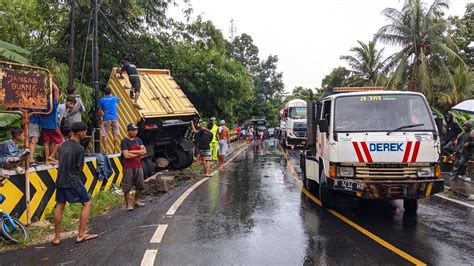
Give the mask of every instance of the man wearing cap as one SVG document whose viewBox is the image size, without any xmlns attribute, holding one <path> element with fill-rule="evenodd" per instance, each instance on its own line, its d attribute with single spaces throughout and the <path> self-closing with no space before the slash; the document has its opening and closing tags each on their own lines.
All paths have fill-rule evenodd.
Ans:
<svg viewBox="0 0 474 266">
<path fill-rule="evenodd" d="M 84 157 L 85 151 L 80 142 L 86 135 L 87 131 L 87 125 L 82 122 L 77 122 L 71 125 L 72 136 L 63 143 L 59 152 L 59 162 L 57 178 L 56 200 L 57 202 L 54 215 L 55 236 L 51 243 L 56 246 L 60 244 L 61 221 L 66 202 L 73 203 L 80 203 L 83 205 L 79 220 L 79 228 L 75 243 L 80 243 L 97 238 L 97 234 L 86 234 L 86 227 L 92 205 L 89 195 L 82 181 L 84 177 L 83 176 Z"/>
<path fill-rule="evenodd" d="M 228 127 L 226 125 L 225 120 L 221 120 L 220 123 L 218 136 L 219 140 L 219 149 L 218 153 L 219 165 L 220 166 L 224 165 L 225 157 L 229 149 L 230 139 L 229 140 L 230 131 Z"/>
<path fill-rule="evenodd" d="M 211 117 L 210 122 L 209 129 L 213 135 L 213 138 L 210 146 L 212 154 L 212 160 L 215 161 L 218 159 L 218 148 L 219 144 L 218 133 L 218 128 L 217 124 L 216 119 L 215 117 Z"/>
<path fill-rule="evenodd" d="M 144 176 L 141 164 L 141 157 L 147 153 L 144 145 L 141 139 L 137 137 L 138 128 L 135 124 L 131 123 L 127 126 L 128 134 L 121 142 L 122 153 L 124 158 L 123 171 L 123 179 L 122 183 L 125 200 L 126 208 L 127 211 L 131 211 L 135 208 L 146 206 L 144 204 L 139 202 L 140 193 L 144 188 Z M 130 192 L 135 185 L 135 193 L 133 207 L 130 203 Z"/>
<path fill-rule="evenodd" d="M 464 132 L 461 134 L 459 136 L 454 143 L 455 147 L 456 160 L 454 164 L 453 170 L 454 178 L 465 175 L 467 164 L 469 160 L 472 155 L 474 148 L 474 139 L 471 134 L 472 130 L 472 124 L 467 120 L 463 125 Z"/>
<path fill-rule="evenodd" d="M 444 116 L 446 123 L 446 130 L 445 134 L 444 134 L 441 142 L 442 146 L 442 150 L 443 154 L 449 154 L 454 149 L 453 145 L 457 138 L 460 133 L 462 133 L 462 130 L 458 124 L 453 119 L 453 115 L 450 113 L 446 113 Z"/>
</svg>

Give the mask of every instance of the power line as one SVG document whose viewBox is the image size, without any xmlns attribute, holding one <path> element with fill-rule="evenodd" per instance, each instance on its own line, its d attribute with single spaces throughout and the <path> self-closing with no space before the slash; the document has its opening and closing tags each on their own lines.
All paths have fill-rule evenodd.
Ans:
<svg viewBox="0 0 474 266">
<path fill-rule="evenodd" d="M 140 64 L 143 64 L 143 61 L 141 60 L 141 56 L 138 55 L 135 48 L 134 50 L 132 46 L 130 46 L 130 42 L 128 42 L 126 37 L 121 32 L 117 31 L 116 27 L 113 26 L 112 23 L 104 13 L 102 10 L 99 10 L 99 12 L 105 20 L 107 24 L 119 40 L 125 47 L 127 50 L 128 48 L 128 52 L 131 53 Z"/>
</svg>

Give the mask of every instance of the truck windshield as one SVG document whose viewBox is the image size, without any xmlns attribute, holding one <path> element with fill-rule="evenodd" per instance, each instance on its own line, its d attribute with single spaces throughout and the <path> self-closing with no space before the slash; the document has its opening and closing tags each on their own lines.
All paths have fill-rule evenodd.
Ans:
<svg viewBox="0 0 474 266">
<path fill-rule="evenodd" d="M 289 110 L 289 117 L 293 119 L 306 119 L 307 115 L 307 108 L 305 107 L 290 107 Z"/>
<path fill-rule="evenodd" d="M 337 98 L 335 104 L 335 112 L 334 121 L 335 131 L 344 132 L 391 131 L 433 131 L 434 127 L 429 109 L 424 99 L 418 95 L 366 95 L 362 96 L 350 96 Z"/>
</svg>

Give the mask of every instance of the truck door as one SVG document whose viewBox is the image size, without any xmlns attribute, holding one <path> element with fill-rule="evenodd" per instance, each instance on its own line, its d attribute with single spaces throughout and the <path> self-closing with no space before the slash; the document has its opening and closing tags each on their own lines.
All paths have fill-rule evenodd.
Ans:
<svg viewBox="0 0 474 266">
<path fill-rule="evenodd" d="M 317 153 L 321 156 L 326 159 L 328 158 L 328 149 L 327 145 L 329 145 L 329 132 L 320 132 L 319 127 L 318 128 L 318 136 L 317 143 L 318 141 L 317 149 L 318 147 Z M 318 120 L 325 120 L 327 121 L 328 129 L 332 128 L 331 127 L 331 101 L 329 100 L 325 100 L 321 105 L 321 110 L 317 113 L 321 114 Z"/>
</svg>

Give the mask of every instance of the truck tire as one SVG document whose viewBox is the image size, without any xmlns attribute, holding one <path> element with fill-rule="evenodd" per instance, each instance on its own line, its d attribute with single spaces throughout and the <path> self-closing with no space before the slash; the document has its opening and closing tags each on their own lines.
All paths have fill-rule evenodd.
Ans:
<svg viewBox="0 0 474 266">
<path fill-rule="evenodd" d="M 175 151 L 175 158 L 171 163 L 171 167 L 174 169 L 182 169 L 190 166 L 193 162 L 193 155 L 192 151 L 184 151 L 181 147 L 177 147 Z"/>
<path fill-rule="evenodd" d="M 156 173 L 155 169 L 155 165 L 151 157 L 147 157 L 147 158 L 142 159 L 142 168 L 145 179 L 146 178 L 151 176 Z"/>
<path fill-rule="evenodd" d="M 404 205 L 403 203 L 405 213 L 410 214 L 412 215 L 417 213 L 418 206 L 418 202 L 417 199 L 404 199 Z"/>
<path fill-rule="evenodd" d="M 329 189 L 324 172 L 322 172 L 320 177 L 319 190 L 319 198 L 321 202 L 322 207 L 326 209 L 333 209 L 335 206 L 335 200 L 336 198 L 333 191 Z"/>
</svg>

